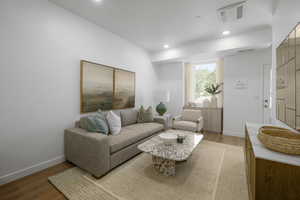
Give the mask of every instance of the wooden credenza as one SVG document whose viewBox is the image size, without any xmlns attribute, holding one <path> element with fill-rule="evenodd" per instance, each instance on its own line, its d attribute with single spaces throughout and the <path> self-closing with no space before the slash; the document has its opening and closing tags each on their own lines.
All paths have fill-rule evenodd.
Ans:
<svg viewBox="0 0 300 200">
<path fill-rule="evenodd" d="M 300 200 L 300 156 L 295 156 L 281 153 L 270 150 L 264 147 L 260 142 L 257 137 L 258 131 L 262 124 L 246 123 L 245 132 L 245 150 L 246 170 L 249 194 L 250 200 Z"/>
<path fill-rule="evenodd" d="M 184 109 L 192 109 L 201 110 L 204 121 L 203 131 L 204 130 L 205 131 L 217 133 L 223 133 L 223 108 L 217 108 L 201 107 L 197 107 L 185 106 Z"/>
</svg>

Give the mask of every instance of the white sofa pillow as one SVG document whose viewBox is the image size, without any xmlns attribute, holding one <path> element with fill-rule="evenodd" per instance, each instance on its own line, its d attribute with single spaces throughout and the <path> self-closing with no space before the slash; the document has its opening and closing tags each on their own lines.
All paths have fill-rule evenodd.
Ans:
<svg viewBox="0 0 300 200">
<path fill-rule="evenodd" d="M 199 110 L 184 109 L 182 113 L 182 120 L 187 121 L 191 121 L 196 122 L 202 115 L 201 111 Z"/>
<path fill-rule="evenodd" d="M 113 112 L 111 110 L 109 113 L 108 111 L 106 118 L 110 129 L 110 133 L 113 135 L 116 135 L 120 133 L 121 129 L 121 118 Z"/>
</svg>

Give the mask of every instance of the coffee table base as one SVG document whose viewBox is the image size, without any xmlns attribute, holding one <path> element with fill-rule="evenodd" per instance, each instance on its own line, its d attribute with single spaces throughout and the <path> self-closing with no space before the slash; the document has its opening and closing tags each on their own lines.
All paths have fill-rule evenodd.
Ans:
<svg viewBox="0 0 300 200">
<path fill-rule="evenodd" d="M 155 156 L 152 156 L 152 160 L 154 165 L 154 169 L 158 172 L 166 176 L 174 176 L 175 174 L 176 161 L 172 160 L 170 160 Z"/>
</svg>

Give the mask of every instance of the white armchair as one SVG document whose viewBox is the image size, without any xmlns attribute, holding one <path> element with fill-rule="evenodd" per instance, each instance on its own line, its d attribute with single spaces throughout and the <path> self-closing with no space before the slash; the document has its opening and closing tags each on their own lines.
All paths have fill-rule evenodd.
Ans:
<svg viewBox="0 0 300 200">
<path fill-rule="evenodd" d="M 200 132 L 203 128 L 203 119 L 201 111 L 199 110 L 184 109 L 182 112 L 183 113 L 179 116 L 174 117 L 173 120 L 172 128 L 175 129 L 185 130 L 187 131 Z"/>
</svg>

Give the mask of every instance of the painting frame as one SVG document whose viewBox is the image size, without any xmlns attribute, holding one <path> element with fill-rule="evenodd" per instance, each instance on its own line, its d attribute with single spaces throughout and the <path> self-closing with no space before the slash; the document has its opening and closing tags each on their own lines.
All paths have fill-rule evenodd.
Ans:
<svg viewBox="0 0 300 200">
<path fill-rule="evenodd" d="M 136 76 L 135 72 L 119 68 L 93 62 L 92 62 L 85 60 L 80 60 L 80 113 L 83 114 L 96 112 L 99 109 L 106 111 L 107 110 L 113 110 L 124 109 L 133 108 L 135 107 L 136 87 Z M 109 86 L 110 91 L 106 91 L 112 94 L 110 103 L 112 107 L 99 107 L 101 106 L 91 109 L 86 109 L 87 101 L 88 103 L 87 96 L 87 88 L 86 88 L 88 76 L 87 78 L 85 72 L 88 66 L 94 66 L 101 71 L 101 68 L 106 69 L 108 69 L 112 72 L 111 77 L 111 83 L 110 88 Z M 120 107 L 121 106 L 114 106 L 117 99 L 116 96 L 116 72 L 121 72 L 130 74 L 132 78 L 131 83 L 132 81 L 131 90 L 129 93 L 129 97 L 124 96 L 130 100 L 131 100 L 130 103 Z M 97 84 L 101 84 L 101 77 L 99 75 L 99 83 Z M 98 95 L 98 99 L 99 98 L 99 94 L 95 94 L 93 95 Z"/>
<path fill-rule="evenodd" d="M 135 81 L 136 83 L 135 77 L 135 73 L 127 70 L 119 69 L 115 68 L 114 75 L 114 94 L 113 109 L 119 109 L 134 108 L 135 106 Z M 121 75 L 119 78 L 118 74 L 123 74 L 123 76 L 129 76 L 126 78 L 130 77 L 127 83 L 125 79 L 125 83 L 121 83 L 124 85 L 119 86 L 118 84 L 120 84 L 122 80 L 121 79 Z M 122 103 L 121 106 L 117 104 L 117 103 L 119 99 L 120 98 L 126 101 L 126 97 L 128 101 L 124 103 L 127 104 L 122 106 Z M 129 90 L 129 94 L 127 97 L 126 95 L 124 96 L 117 94 L 125 91 L 123 90 Z M 125 86 L 126 84 L 127 86 L 127 87 Z"/>
</svg>

